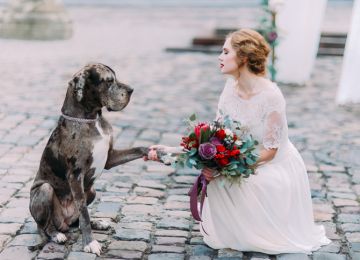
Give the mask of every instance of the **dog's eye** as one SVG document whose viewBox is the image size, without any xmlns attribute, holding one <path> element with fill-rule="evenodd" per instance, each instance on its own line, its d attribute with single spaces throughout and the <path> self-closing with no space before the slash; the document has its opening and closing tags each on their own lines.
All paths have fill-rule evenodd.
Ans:
<svg viewBox="0 0 360 260">
<path fill-rule="evenodd" d="M 110 78 L 108 79 L 106 79 L 106 83 L 109 83 L 110 84 L 114 82 L 114 79 Z"/>
</svg>

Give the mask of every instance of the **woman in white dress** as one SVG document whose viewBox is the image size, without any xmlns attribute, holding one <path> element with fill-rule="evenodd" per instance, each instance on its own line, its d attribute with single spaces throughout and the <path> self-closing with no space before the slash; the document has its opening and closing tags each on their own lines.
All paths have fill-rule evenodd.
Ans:
<svg viewBox="0 0 360 260">
<path fill-rule="evenodd" d="M 324 227 L 314 223 L 312 204 L 307 172 L 303 161 L 299 153 L 288 138 L 288 131 L 284 98 L 278 86 L 264 77 L 266 69 L 266 62 L 270 49 L 264 38 L 258 32 L 248 29 L 243 29 L 230 34 L 225 41 L 222 52 L 219 57 L 221 72 L 232 77 L 227 82 L 219 100 L 217 117 L 228 115 L 232 119 L 240 122 L 254 138 L 259 141 L 257 167 L 256 174 L 251 176 L 239 185 L 222 185 L 217 173 L 210 169 L 203 169 L 202 173 L 209 182 L 205 201 L 202 213 L 201 231 L 206 244 L 214 249 L 229 248 L 241 251 L 255 251 L 269 254 L 292 253 L 310 253 L 331 242 L 325 235 Z M 152 160 L 157 160 L 156 149 L 168 149 L 164 146 L 154 146 L 147 157 Z"/>
</svg>

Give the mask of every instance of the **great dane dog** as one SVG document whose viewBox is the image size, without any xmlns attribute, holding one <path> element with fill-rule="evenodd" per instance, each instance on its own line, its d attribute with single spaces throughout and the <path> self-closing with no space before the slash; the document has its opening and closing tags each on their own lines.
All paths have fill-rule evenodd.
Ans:
<svg viewBox="0 0 360 260">
<path fill-rule="evenodd" d="M 101 112 L 102 107 L 106 107 L 108 111 L 119 111 L 126 107 L 129 102 L 133 89 L 117 80 L 114 71 L 108 66 L 96 63 L 87 65 L 76 74 L 69 83 L 65 99 L 57 126 L 52 133 L 42 155 L 39 168 L 31 189 L 30 198 L 30 211 L 38 226 L 40 234 L 45 235 L 53 241 L 59 243 L 65 242 L 68 238 L 62 233 L 67 231 L 70 225 L 80 225 L 84 251 L 100 255 L 101 245 L 93 239 L 90 219 L 87 207 L 95 198 L 96 193 L 93 185 L 95 180 L 101 173 L 104 168 L 109 169 L 115 166 L 140 158 L 148 153 L 148 147 L 138 147 L 125 150 L 113 150 L 112 126 L 102 117 Z"/>
</svg>

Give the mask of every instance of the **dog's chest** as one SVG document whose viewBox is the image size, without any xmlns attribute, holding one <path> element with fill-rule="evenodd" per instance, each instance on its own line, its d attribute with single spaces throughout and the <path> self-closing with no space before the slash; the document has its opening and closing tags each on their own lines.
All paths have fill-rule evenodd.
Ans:
<svg viewBox="0 0 360 260">
<path fill-rule="evenodd" d="M 96 178 L 100 176 L 105 166 L 107 159 L 109 147 L 110 139 L 110 134 L 106 134 L 101 127 L 101 126 L 98 121 L 97 123 L 96 121 L 96 127 L 100 134 L 100 137 L 98 137 L 94 140 L 93 147 L 92 155 L 93 161 L 91 165 L 91 168 L 95 168 L 95 175 L 94 177 Z"/>
</svg>

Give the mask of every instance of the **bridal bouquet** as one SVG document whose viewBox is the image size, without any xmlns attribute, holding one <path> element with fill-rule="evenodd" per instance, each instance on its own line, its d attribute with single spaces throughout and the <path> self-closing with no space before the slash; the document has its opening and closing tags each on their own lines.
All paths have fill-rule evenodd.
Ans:
<svg viewBox="0 0 360 260">
<path fill-rule="evenodd" d="M 213 169 L 232 183 L 239 182 L 244 178 L 246 178 L 255 173 L 255 164 L 258 156 L 255 152 L 255 147 L 258 143 L 251 135 L 247 135 L 239 122 L 231 120 L 227 115 L 222 121 L 218 120 L 208 123 L 200 123 L 196 122 L 196 116 L 192 115 L 187 121 L 189 127 L 189 131 L 187 135 L 183 137 L 181 145 L 184 149 L 185 153 L 179 154 L 176 161 L 175 166 L 181 168 L 186 167 L 200 169 L 205 167 Z M 189 193 L 190 197 L 190 201 L 191 211 L 195 219 L 201 221 L 197 207 L 197 199 L 200 194 L 201 210 L 206 193 L 206 188 L 207 182 L 204 176 L 200 174 Z"/>
<path fill-rule="evenodd" d="M 249 135 L 247 137 L 239 122 L 231 120 L 229 117 L 225 117 L 222 123 L 218 120 L 211 123 L 195 123 L 196 116 L 192 115 L 187 122 L 189 125 L 189 132 L 186 136 L 182 137 L 182 141 L 181 146 L 183 146 L 185 153 L 178 155 L 176 166 L 181 167 L 185 167 L 200 169 L 207 167 L 217 171 L 231 182 L 239 181 L 243 178 L 247 178 L 256 171 L 254 165 L 258 157 L 255 151 L 255 146 L 259 143 Z"/>
</svg>

